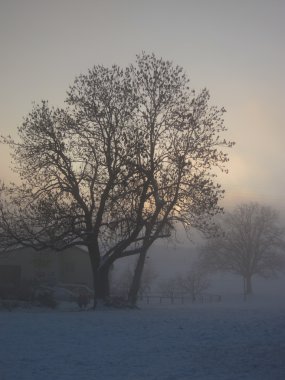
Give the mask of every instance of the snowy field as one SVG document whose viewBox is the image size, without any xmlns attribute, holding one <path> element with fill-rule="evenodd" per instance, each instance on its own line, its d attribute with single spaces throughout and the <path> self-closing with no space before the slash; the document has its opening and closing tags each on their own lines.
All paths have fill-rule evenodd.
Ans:
<svg viewBox="0 0 285 380">
<path fill-rule="evenodd" d="M 235 304 L 226 301 L 219 304 L 189 305 L 143 305 L 140 310 L 128 310 L 100 309 L 96 311 L 79 311 L 75 308 L 55 311 L 42 310 L 0 311 L 0 380 L 106 380 L 110 379 L 125 380 L 155 379 L 160 380 L 285 380 L 285 307 L 282 301 L 265 305 L 252 302 Z"/>
</svg>

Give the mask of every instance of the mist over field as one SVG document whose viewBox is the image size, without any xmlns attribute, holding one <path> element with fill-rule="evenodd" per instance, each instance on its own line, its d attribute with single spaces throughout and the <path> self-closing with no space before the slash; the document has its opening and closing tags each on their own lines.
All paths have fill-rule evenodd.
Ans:
<svg viewBox="0 0 285 380">
<path fill-rule="evenodd" d="M 230 1 L 226 0 L 0 0 L 0 9 L 0 380 L 285 380 L 285 151 L 284 146 L 285 68 L 285 0 Z"/>
<path fill-rule="evenodd" d="M 154 277 L 150 285 L 151 292 L 160 293 L 159 285 L 161 281 L 167 280 L 180 275 L 186 275 L 192 268 L 198 256 L 197 251 L 197 245 L 189 243 L 189 246 L 185 246 L 169 244 L 159 244 L 154 246 L 149 252 L 146 266 L 149 267 L 154 274 Z M 264 304 L 268 303 L 268 309 L 276 299 L 276 303 L 285 302 L 285 272 L 284 270 L 271 278 L 263 278 L 259 276 L 254 276 L 253 281 L 253 294 L 251 298 L 254 300 L 261 300 Z M 218 272 L 209 275 L 210 286 L 207 290 L 208 293 L 221 295 L 223 299 L 238 303 L 244 299 L 243 279 L 237 275 L 228 273 Z M 125 259 L 115 264 L 114 271 L 114 277 L 118 278 L 123 271 L 127 268 L 132 268 L 135 264 L 135 259 Z"/>
</svg>

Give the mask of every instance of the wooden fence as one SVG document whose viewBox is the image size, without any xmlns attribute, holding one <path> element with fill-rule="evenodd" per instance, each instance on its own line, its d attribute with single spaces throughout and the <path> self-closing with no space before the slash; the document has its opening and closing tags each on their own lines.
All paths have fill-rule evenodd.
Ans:
<svg viewBox="0 0 285 380">
<path fill-rule="evenodd" d="M 221 295 L 205 294 L 199 295 L 194 298 L 187 295 L 175 295 L 167 296 L 161 295 L 155 294 L 157 295 L 153 295 L 149 294 L 151 295 L 142 295 L 138 298 L 141 302 L 145 302 L 148 304 L 153 303 L 166 304 L 164 303 L 173 304 L 195 303 L 216 303 L 221 302 Z"/>
</svg>

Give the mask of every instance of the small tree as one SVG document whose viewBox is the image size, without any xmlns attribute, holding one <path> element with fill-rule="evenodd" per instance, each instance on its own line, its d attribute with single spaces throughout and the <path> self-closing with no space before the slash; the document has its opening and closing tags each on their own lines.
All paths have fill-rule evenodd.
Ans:
<svg viewBox="0 0 285 380">
<path fill-rule="evenodd" d="M 172 297 L 178 294 L 180 295 L 181 291 L 180 287 L 178 286 L 177 277 L 173 277 L 173 278 L 166 279 L 161 281 L 159 284 L 158 289 L 162 296 L 167 297 Z"/>
<path fill-rule="evenodd" d="M 197 261 L 193 265 L 190 271 L 183 275 L 178 275 L 175 277 L 168 280 L 163 281 L 160 285 L 160 290 L 164 296 L 172 297 L 176 294 L 182 295 L 180 294 L 190 295 L 193 303 L 195 301 L 198 295 L 199 295 L 209 288 L 210 284 L 208 277 L 208 272 L 204 268 L 203 269 Z"/>
<path fill-rule="evenodd" d="M 196 301 L 197 296 L 199 295 L 209 288 L 210 284 L 209 280 L 208 279 L 206 271 L 205 271 L 198 267 L 192 269 L 184 276 L 180 276 L 177 278 L 177 282 L 179 289 L 180 289 L 186 293 L 191 295 L 192 301 Z"/>
<path fill-rule="evenodd" d="M 284 248 L 284 244 L 282 240 L 284 230 L 280 228 L 279 220 L 276 211 L 269 207 L 262 206 L 256 203 L 238 205 L 232 213 L 228 213 L 222 220 L 220 227 L 220 232 L 218 236 L 209 240 L 206 245 L 202 248 L 201 255 L 205 266 L 212 270 L 227 271 L 240 275 L 244 281 L 244 290 L 246 296 L 252 293 L 252 276 L 257 275 L 267 278 L 274 275 L 283 268 L 284 260 L 283 252 Z"/>
</svg>

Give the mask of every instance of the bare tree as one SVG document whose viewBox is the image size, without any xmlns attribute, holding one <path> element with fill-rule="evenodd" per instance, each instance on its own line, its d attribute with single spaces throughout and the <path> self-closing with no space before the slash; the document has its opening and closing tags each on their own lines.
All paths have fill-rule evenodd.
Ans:
<svg viewBox="0 0 285 380">
<path fill-rule="evenodd" d="M 162 296 L 165 297 L 173 297 L 176 295 L 181 295 L 181 289 L 179 286 L 177 279 L 177 277 L 172 277 L 174 278 L 169 278 L 161 281 L 158 286 L 158 289 Z"/>
<path fill-rule="evenodd" d="M 199 295 L 209 288 L 210 284 L 208 277 L 208 271 L 203 268 L 198 262 L 193 264 L 191 269 L 185 274 L 174 277 L 164 281 L 160 283 L 160 290 L 164 296 L 171 297 L 175 295 L 190 295 L 193 303 L 195 301 L 198 295 Z"/>
<path fill-rule="evenodd" d="M 196 269 L 195 267 L 190 270 L 185 276 L 179 276 L 177 279 L 178 288 L 185 292 L 186 294 L 190 294 L 191 298 L 192 298 L 192 302 L 195 302 L 198 295 L 202 293 L 210 287 L 210 283 L 208 277 L 208 273 L 204 270 L 196 265 Z"/>
<path fill-rule="evenodd" d="M 213 168 L 223 169 L 228 157 L 223 149 L 233 146 L 220 136 L 226 130 L 222 117 L 225 110 L 209 106 L 209 93 L 205 89 L 198 95 L 189 88 L 189 81 L 181 68 L 161 59 L 143 53 L 137 57 L 136 64 L 125 68 L 96 66 L 86 74 L 78 77 L 68 92 L 66 109 L 54 109 L 45 102 L 35 106 L 18 130 L 19 139 L 3 138 L 4 143 L 10 146 L 15 163 L 14 167 L 21 180 L 20 185 L 2 186 L 0 194 L 0 217 L 1 245 L 5 248 L 20 244 L 39 249 L 50 247 L 60 250 L 73 245 L 83 245 L 87 247 L 94 277 L 95 299 L 108 296 L 108 272 L 115 259 L 140 254 L 132 291 L 132 300 L 135 301 L 146 253 L 155 240 L 171 236 L 177 222 L 182 223 L 186 229 L 194 227 L 204 230 L 211 229 L 210 218 L 221 211 L 218 202 L 224 192 L 214 179 Z"/>
<path fill-rule="evenodd" d="M 284 244 L 282 240 L 284 232 L 279 223 L 278 214 L 272 208 L 263 206 L 256 203 L 238 205 L 232 213 L 228 213 L 223 219 L 220 225 L 220 233 L 217 237 L 210 239 L 202 249 L 201 256 L 204 263 L 209 269 L 223 271 L 229 271 L 240 275 L 244 280 L 244 290 L 245 294 L 252 294 L 252 276 L 257 275 L 264 277 L 269 277 L 275 274 L 284 267 Z"/>
</svg>

